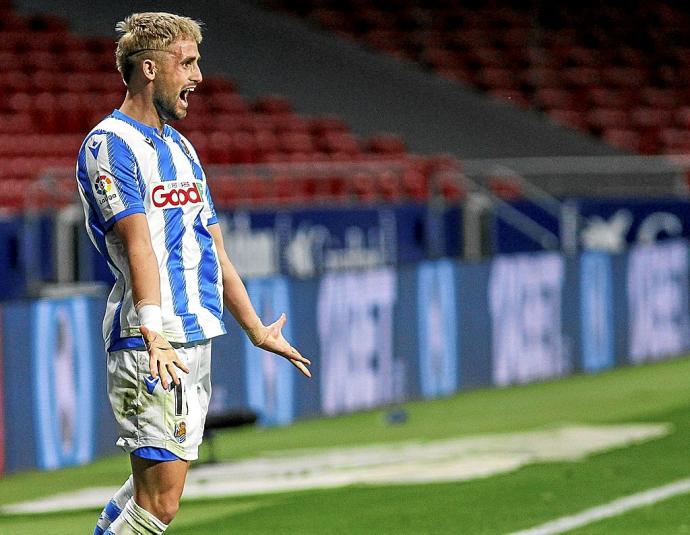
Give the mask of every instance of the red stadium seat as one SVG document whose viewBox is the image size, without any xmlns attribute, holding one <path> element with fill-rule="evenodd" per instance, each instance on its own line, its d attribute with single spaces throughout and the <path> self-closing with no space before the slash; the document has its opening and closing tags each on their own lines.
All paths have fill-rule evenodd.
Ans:
<svg viewBox="0 0 690 535">
<path fill-rule="evenodd" d="M 349 129 L 346 123 L 340 117 L 334 116 L 322 116 L 313 118 L 310 121 L 311 130 L 314 135 L 321 135 L 327 132 L 347 132 Z"/>
<path fill-rule="evenodd" d="M 441 176 L 440 183 L 441 193 L 444 199 L 449 202 L 457 202 L 464 198 L 466 192 L 455 176 L 446 174 Z"/>
<path fill-rule="evenodd" d="M 522 82 L 535 88 L 539 88 L 550 87 L 548 88 L 560 87 L 564 85 L 564 80 L 560 73 L 557 69 L 548 67 L 533 67 L 525 70 L 522 74 Z"/>
<path fill-rule="evenodd" d="M 369 174 L 360 172 L 352 176 L 350 180 L 353 193 L 360 202 L 372 202 L 376 200 L 378 196 L 377 193 L 377 186 L 375 178 Z"/>
<path fill-rule="evenodd" d="M 635 130 L 631 129 L 608 128 L 603 130 L 602 137 L 603 139 L 612 145 L 621 149 L 631 152 L 636 153 L 640 151 L 641 138 L 640 134 Z"/>
<path fill-rule="evenodd" d="M 401 137 L 390 134 L 382 134 L 373 137 L 368 140 L 367 145 L 368 151 L 381 154 L 394 155 L 403 155 L 406 151 L 405 143 Z"/>
<path fill-rule="evenodd" d="M 654 87 L 643 87 L 639 91 L 643 104 L 655 108 L 670 110 L 674 109 L 681 104 L 680 97 L 677 92 L 672 89 L 662 89 Z"/>
<path fill-rule="evenodd" d="M 514 200 L 522 197 L 522 188 L 519 181 L 512 177 L 508 176 L 496 176 L 492 177 L 489 177 L 488 184 L 492 193 L 501 198 L 507 200 Z"/>
<path fill-rule="evenodd" d="M 675 125 L 682 128 L 686 128 L 690 129 L 690 106 L 684 106 L 677 109 L 674 114 L 674 119 Z"/>
<path fill-rule="evenodd" d="M 534 104 L 544 109 L 575 109 L 579 107 L 579 103 L 573 92 L 565 89 L 559 88 L 545 87 L 537 90 L 534 95 Z"/>
<path fill-rule="evenodd" d="M 617 109 L 598 108 L 587 113 L 587 121 L 590 128 L 596 131 L 600 131 L 609 128 L 628 128 L 631 124 L 629 115 L 624 111 Z"/>
<path fill-rule="evenodd" d="M 588 123 L 585 114 L 579 111 L 570 109 L 553 109 L 548 111 L 548 117 L 555 122 L 563 126 L 574 128 L 581 131 L 587 131 L 588 127 Z"/>
<path fill-rule="evenodd" d="M 33 119 L 29 113 L 10 113 L 6 114 L 0 114 L 0 134 L 12 134 L 29 133 L 33 128 Z"/>
<path fill-rule="evenodd" d="M 402 187 L 406 196 L 411 199 L 417 201 L 426 201 L 429 195 L 428 184 L 426 176 L 422 173 L 413 169 L 409 169 L 404 172 L 402 178 Z"/>
<path fill-rule="evenodd" d="M 4 75 L 0 80 L 0 89 L 5 95 L 0 104 L 0 168 L 19 178 L 31 178 L 48 166 L 74 166 L 74 156 L 86 132 L 122 102 L 125 90 L 120 74 L 114 71 L 114 40 L 108 37 L 81 37 L 69 32 L 63 19 L 50 16 L 18 16 L 8 8 L 0 8 L 0 67 Z M 333 116 L 307 118 L 295 113 L 289 100 L 281 95 L 265 95 L 250 105 L 237 91 L 236 83 L 224 77 L 208 76 L 189 105 L 193 111 L 185 121 L 175 125 L 188 135 L 204 163 L 233 164 L 264 162 L 294 162 L 379 160 L 404 157 L 406 149 L 402 139 L 389 135 L 375 136 L 363 147 L 341 118 Z M 386 46 L 394 55 L 414 57 L 425 48 L 448 44 L 448 40 L 420 34 L 418 45 L 407 39 L 407 33 L 387 11 L 376 7 L 361 10 L 357 27 L 339 26 L 338 31 L 347 32 L 356 30 L 369 36 L 376 46 Z M 426 177 L 402 180 L 384 172 L 381 176 L 366 173 L 357 179 L 359 196 L 367 199 L 380 196 L 390 200 L 398 199 L 405 189 L 420 197 L 426 196 Z M 249 178 L 239 189 L 236 180 L 229 176 L 222 181 L 222 199 L 229 204 L 290 197 L 286 191 L 277 196 L 265 191 L 266 183 Z M 301 179 L 296 190 L 317 199 L 341 200 L 349 195 L 344 176 L 330 176 L 313 180 Z M 469 60 L 488 68 L 506 64 L 506 58 L 488 41 L 480 39 L 483 47 L 471 52 L 453 51 L 459 65 L 466 66 Z M 323 9 L 320 16 L 337 27 L 343 16 Z M 462 39 L 471 40 L 490 34 L 480 29 L 463 32 Z M 407 25 L 423 12 L 414 5 L 407 14 Z M 487 81 L 503 89 L 506 84 L 491 81 L 492 73 L 484 72 Z"/>
<path fill-rule="evenodd" d="M 587 101 L 591 107 L 612 108 L 617 108 L 624 109 L 633 105 L 638 96 L 637 92 L 630 91 L 623 89 L 611 89 L 598 86 L 594 86 L 587 89 Z"/>
<path fill-rule="evenodd" d="M 448 79 L 477 86 L 488 94 L 546 111 L 550 117 L 562 124 L 614 139 L 617 146 L 634 147 L 639 138 L 639 151 L 646 153 L 660 146 L 659 129 L 674 124 L 680 127 L 690 126 L 686 113 L 677 108 L 690 101 L 690 44 L 684 35 L 690 21 L 679 4 L 630 5 L 624 9 L 596 4 L 584 10 L 567 6 L 540 9 L 537 16 L 527 2 L 498 7 L 481 2 L 458 5 L 446 1 L 420 5 L 409 0 L 395 4 L 395 17 L 378 5 L 320 0 L 305 0 L 299 3 L 288 2 L 300 15 L 394 55 L 411 57 Z M 324 150 L 333 155 L 335 150 L 324 143 Z"/>
<path fill-rule="evenodd" d="M 260 161 L 265 161 L 265 155 L 278 152 L 280 146 L 278 138 L 272 130 L 259 130 L 254 135 L 256 142 Z"/>
<path fill-rule="evenodd" d="M 253 109 L 257 112 L 271 115 L 288 114 L 292 113 L 292 106 L 288 99 L 280 95 L 268 95 L 258 99 L 253 105 Z"/>
<path fill-rule="evenodd" d="M 322 137 L 319 141 L 319 145 L 322 150 L 331 154 L 335 153 L 349 155 L 347 157 L 361 153 L 358 141 L 350 133 L 329 132 Z"/>
<path fill-rule="evenodd" d="M 287 203 L 302 203 L 306 201 L 307 197 L 307 193 L 305 189 L 305 181 L 301 178 L 289 175 L 278 175 L 274 177 L 271 185 L 274 195 L 280 202 Z"/>
<path fill-rule="evenodd" d="M 25 197 L 28 184 L 28 180 L 20 178 L 7 178 L 3 177 L 2 180 L 3 185 L 0 189 L 0 207 L 18 210 L 24 208 L 25 202 Z"/>
<path fill-rule="evenodd" d="M 450 69 L 460 67 L 465 67 L 465 62 L 462 56 L 453 51 L 438 47 L 433 47 L 424 51 L 421 56 L 421 62 L 429 67 L 436 69 L 444 68 L 445 69 Z"/>
<path fill-rule="evenodd" d="M 298 132 L 284 132 L 279 137 L 279 149 L 288 153 L 313 153 L 315 149 L 311 136 L 309 134 Z"/>
<path fill-rule="evenodd" d="M 612 87 L 637 88 L 643 86 L 647 78 L 647 75 L 643 69 L 630 67 L 608 67 L 602 71 L 602 81 Z"/>
<path fill-rule="evenodd" d="M 391 202 L 401 201 L 404 197 L 400 177 L 395 173 L 391 171 L 382 171 L 377 176 L 377 188 L 383 200 Z"/>
<path fill-rule="evenodd" d="M 640 129 L 659 128 L 671 126 L 673 121 L 673 112 L 670 110 L 651 107 L 639 107 L 634 109 L 630 113 L 630 118 L 633 126 Z"/>
<path fill-rule="evenodd" d="M 517 89 L 520 84 L 518 79 L 510 69 L 489 67 L 487 68 L 482 68 L 477 74 L 474 81 L 482 88 L 486 90 L 497 89 Z"/>
<path fill-rule="evenodd" d="M 309 120 L 292 113 L 287 113 L 285 114 L 275 115 L 271 117 L 271 120 L 273 128 L 276 132 L 285 132 L 311 134 L 311 125 Z"/>
</svg>

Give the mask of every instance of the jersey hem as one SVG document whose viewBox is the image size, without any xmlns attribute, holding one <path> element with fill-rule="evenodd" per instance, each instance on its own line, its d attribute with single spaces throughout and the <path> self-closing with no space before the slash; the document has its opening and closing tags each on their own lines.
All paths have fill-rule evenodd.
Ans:
<svg viewBox="0 0 690 535">
<path fill-rule="evenodd" d="M 143 205 L 137 206 L 130 207 L 114 215 L 109 219 L 104 222 L 104 226 L 106 230 L 111 229 L 114 224 L 121 219 L 125 217 L 136 213 L 140 213 L 145 214 L 145 209 Z"/>
<path fill-rule="evenodd" d="M 227 334 L 225 326 L 221 324 L 220 329 L 211 332 L 199 330 L 188 333 L 187 336 L 179 336 L 179 333 L 172 333 L 164 331 L 161 333 L 170 343 L 183 344 L 201 341 L 210 339 Z M 122 330 L 119 338 L 106 346 L 106 352 L 113 352 L 123 350 L 141 350 L 145 349 L 145 344 L 141 335 L 130 335 L 132 331 Z"/>
</svg>

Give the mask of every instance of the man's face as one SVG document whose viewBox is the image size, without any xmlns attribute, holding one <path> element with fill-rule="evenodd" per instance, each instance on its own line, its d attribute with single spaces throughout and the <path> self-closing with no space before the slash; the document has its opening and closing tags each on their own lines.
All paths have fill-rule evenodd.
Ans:
<svg viewBox="0 0 690 535">
<path fill-rule="evenodd" d="M 198 63 L 200 57 L 197 44 L 194 40 L 180 40 L 171 44 L 166 53 L 162 51 L 160 61 L 156 61 L 156 75 L 154 82 L 153 102 L 160 117 L 165 121 L 184 118 L 187 114 L 188 103 L 187 99 L 190 92 L 203 80 Z"/>
</svg>

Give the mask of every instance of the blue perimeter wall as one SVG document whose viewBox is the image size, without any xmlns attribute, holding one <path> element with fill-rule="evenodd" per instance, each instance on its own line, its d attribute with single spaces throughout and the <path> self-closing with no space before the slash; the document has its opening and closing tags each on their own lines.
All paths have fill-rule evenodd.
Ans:
<svg viewBox="0 0 690 535">
<path fill-rule="evenodd" d="M 445 259 L 371 270 L 332 272 L 308 281 L 276 276 L 247 280 L 248 292 L 265 322 L 272 321 L 284 310 L 289 317 L 285 334 L 313 363 L 313 380 L 302 377 L 289 363 L 252 347 L 230 316 L 226 317 L 229 335 L 214 339 L 213 360 L 214 389 L 211 412 L 249 406 L 259 412 L 262 425 L 285 425 L 299 418 L 343 413 L 398 403 L 406 400 L 444 396 L 469 387 L 498 386 L 551 379 L 577 372 L 594 373 L 617 365 L 641 363 L 681 354 L 690 348 L 690 320 L 688 308 L 689 248 L 686 241 L 674 240 L 651 245 L 636 246 L 621 256 L 587 251 L 574 258 L 546 252 L 494 257 L 490 262 L 471 264 Z M 86 462 L 115 450 L 116 431 L 106 394 L 105 356 L 99 330 L 105 302 L 97 298 L 77 297 L 65 299 L 10 302 L 1 307 L 2 384 L 4 463 L 6 473 L 35 468 L 48 469 Z"/>
</svg>

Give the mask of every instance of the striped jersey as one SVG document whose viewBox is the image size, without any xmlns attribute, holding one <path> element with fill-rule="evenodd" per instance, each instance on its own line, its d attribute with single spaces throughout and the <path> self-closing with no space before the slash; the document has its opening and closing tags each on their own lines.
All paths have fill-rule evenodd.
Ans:
<svg viewBox="0 0 690 535">
<path fill-rule="evenodd" d="M 107 351 L 143 347 L 143 342 L 138 329 L 138 317 L 134 307 L 130 273 L 124 245 L 112 228 L 117 221 L 131 214 L 142 213 L 146 216 L 160 275 L 163 334 L 169 341 L 182 343 L 202 340 L 224 334 L 222 294 L 222 280 L 217 252 L 208 227 L 218 221 L 198 157 L 188 140 L 168 124 L 161 131 L 139 122 L 116 110 L 90 132 L 81 146 L 77 164 L 77 180 L 85 214 L 87 231 L 93 243 L 106 260 L 116 280 L 108 299 L 103 325 L 103 335 Z"/>
</svg>

